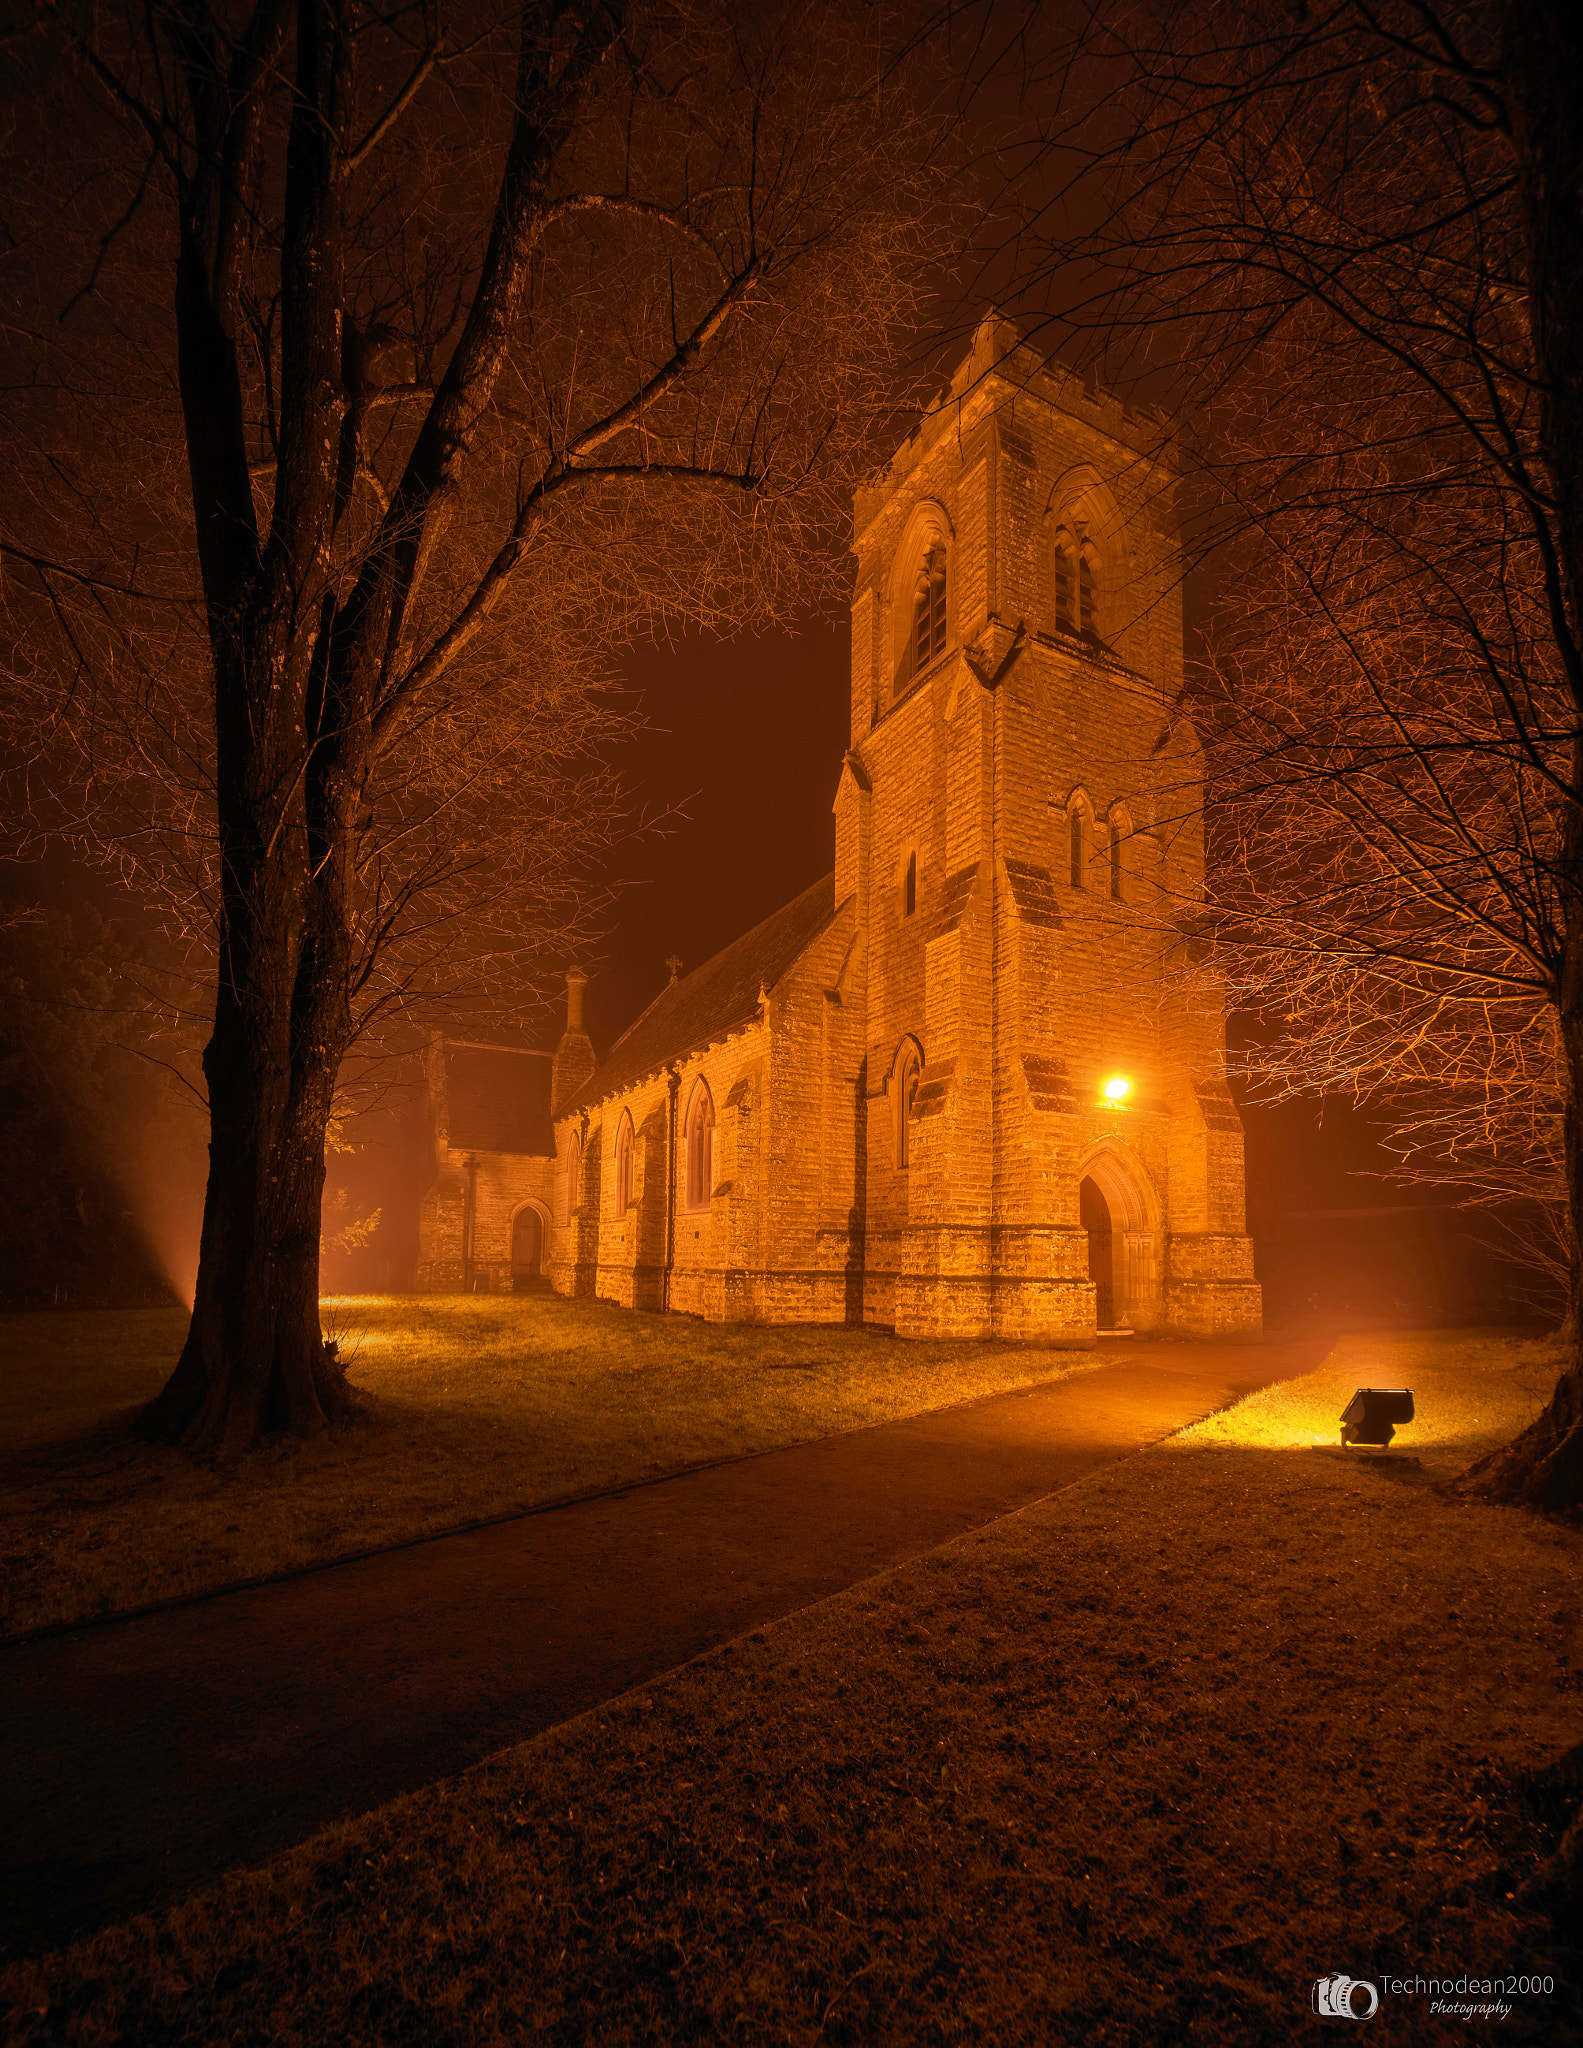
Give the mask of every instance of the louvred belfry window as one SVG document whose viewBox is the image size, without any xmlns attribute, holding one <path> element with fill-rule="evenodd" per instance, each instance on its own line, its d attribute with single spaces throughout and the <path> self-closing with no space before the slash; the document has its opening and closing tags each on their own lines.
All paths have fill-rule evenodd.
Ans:
<svg viewBox="0 0 1583 2048">
<path fill-rule="evenodd" d="M 944 651 L 946 643 L 946 552 L 943 546 L 935 545 L 928 552 L 920 568 L 915 597 L 914 638 L 914 668 L 920 672 Z"/>
<path fill-rule="evenodd" d="M 1085 637 L 1098 638 L 1097 614 L 1098 607 L 1096 566 L 1092 555 L 1085 549 L 1079 561 L 1079 630 Z"/>
<path fill-rule="evenodd" d="M 1054 602 L 1056 627 L 1061 630 L 1071 631 L 1074 623 L 1073 604 L 1073 556 L 1070 541 L 1064 537 L 1057 540 L 1054 556 Z"/>
</svg>

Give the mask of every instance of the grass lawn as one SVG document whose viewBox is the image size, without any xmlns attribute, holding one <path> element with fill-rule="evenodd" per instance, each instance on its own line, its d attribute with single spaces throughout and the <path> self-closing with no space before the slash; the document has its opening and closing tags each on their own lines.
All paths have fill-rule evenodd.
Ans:
<svg viewBox="0 0 1583 2048">
<path fill-rule="evenodd" d="M 879 1332 L 815 1326 L 723 1326 L 538 1295 L 328 1298 L 324 1326 L 340 1340 L 352 1381 L 371 1397 L 367 1414 L 306 1444 L 283 1439 L 228 1467 L 134 1441 L 127 1428 L 136 1407 L 156 1394 L 179 1350 L 187 1319 L 177 1310 L 0 1316 L 0 1562 L 5 1592 L 0 1629 L 10 1634 L 268 1576 L 552 1501 L 961 1402 L 1091 1368 L 1109 1354 L 983 1344 L 900 1342 Z"/>
<path fill-rule="evenodd" d="M 692 1663 L 593 1713 L 178 1904 L 0 1974 L 16 2041 L 570 2043 L 1325 2043 L 1335 2027 L 1309 2010 L 1313 1980 L 1338 1969 L 1381 1988 L 1370 2041 L 1576 2044 L 1583 2036 L 1576 1951 L 1562 1948 L 1523 1777 L 1583 1738 L 1583 1530 L 1447 1496 L 1436 1472 L 1515 1428 L 1552 1363 L 1535 1344 L 1441 1335 L 1348 1340 L 1324 1367 L 955 1543 Z M 1331 1449 L 1338 1392 L 1365 1383 L 1414 1385 L 1421 1410 L 1394 1463 Z M 1467 1974 L 1550 1980 L 1511 1996 L 1499 2022 L 1442 2014 L 1389 1980 Z"/>
</svg>

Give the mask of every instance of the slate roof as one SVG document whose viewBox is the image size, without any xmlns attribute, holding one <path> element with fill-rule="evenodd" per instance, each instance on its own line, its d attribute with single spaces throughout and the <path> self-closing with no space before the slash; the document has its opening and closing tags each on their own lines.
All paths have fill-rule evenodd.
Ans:
<svg viewBox="0 0 1583 2048">
<path fill-rule="evenodd" d="M 547 1157 L 555 1153 L 551 1114 L 551 1057 L 547 1053 L 446 1042 L 443 1050 L 448 1116 L 448 1144 L 454 1150 L 466 1149 Z"/>
<path fill-rule="evenodd" d="M 831 922 L 835 913 L 834 874 L 829 875 L 674 985 L 668 986 L 613 1047 L 564 1115 L 625 1089 L 645 1077 L 756 1019 L 761 989 L 772 989 L 801 953 Z"/>
</svg>

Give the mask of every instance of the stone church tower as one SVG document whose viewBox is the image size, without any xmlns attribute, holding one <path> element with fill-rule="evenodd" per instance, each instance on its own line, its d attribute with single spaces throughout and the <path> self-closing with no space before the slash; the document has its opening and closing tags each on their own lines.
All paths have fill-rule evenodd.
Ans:
<svg viewBox="0 0 1583 2048">
<path fill-rule="evenodd" d="M 1102 1329 L 1221 1331 L 1258 1327 L 1261 1307 L 1245 1225 L 1242 1127 L 1224 1080 L 1222 1004 L 1210 970 L 1176 934 L 1202 892 L 1201 763 L 1193 729 L 1179 715 L 1183 653 L 1175 476 L 1160 417 L 1130 410 L 1023 348 L 1012 325 L 992 315 L 923 424 L 856 504 L 850 736 L 835 795 L 835 872 L 691 974 L 675 978 L 597 1066 L 581 1026 L 577 974 L 553 1088 L 554 1154 L 512 1169 L 548 1220 L 544 1268 L 558 1290 L 729 1319 L 871 1321 L 906 1334 L 1088 1342 Z"/>
<path fill-rule="evenodd" d="M 1224 1080 L 1221 1004 L 1171 941 L 1172 918 L 1202 894 L 1201 769 L 1192 728 L 1173 715 L 1184 677 L 1174 477 L 1159 418 L 1130 411 L 1018 347 L 1015 329 L 992 316 L 942 401 L 856 508 L 851 740 L 837 799 L 837 902 L 853 892 L 866 948 L 861 1227 L 869 1313 L 910 1335 L 1081 1336 L 1107 1326 L 1212 1330 L 1258 1326 L 1261 1305 L 1244 1224 L 1243 1132 Z"/>
</svg>

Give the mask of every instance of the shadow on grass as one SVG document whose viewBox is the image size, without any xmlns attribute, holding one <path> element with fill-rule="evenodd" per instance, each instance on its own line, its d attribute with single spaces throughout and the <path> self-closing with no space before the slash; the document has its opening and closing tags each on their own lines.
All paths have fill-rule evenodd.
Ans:
<svg viewBox="0 0 1583 2048">
<path fill-rule="evenodd" d="M 133 1438 L 128 1394 L 150 1399 L 167 1373 L 182 1319 L 167 1312 L 6 1317 L 0 1330 L 16 1363 L 0 1413 L 0 1542 L 8 1599 L 1 1626 L 9 1636 L 154 1607 L 335 1562 L 708 1465 L 1048 1381 L 1101 1364 L 1106 1355 L 987 1344 L 911 1344 L 860 1329 L 712 1325 L 537 1294 L 529 1296 L 327 1298 L 326 1323 L 336 1327 L 367 1409 L 307 1441 L 279 1437 L 224 1467 Z"/>
<path fill-rule="evenodd" d="M 500 2037 L 595 2043 L 773 2039 L 1322 2043 L 1332 2030 L 1309 2007 L 1314 1979 L 1339 1968 L 1382 1987 L 1371 2040 L 1466 2042 L 1469 2022 L 1396 1985 L 1440 1974 L 1536 1977 L 1549 1988 L 1512 1997 L 1499 2039 L 1549 2048 L 1580 2038 L 1575 1960 L 1556 1933 L 1548 1862 L 1571 1807 L 1535 1814 L 1535 1777 L 1578 1739 L 1582 1535 L 1517 1511 L 1442 1498 L 1417 1465 L 1236 1439 L 1237 1408 L 1001 1521 L 714 1652 L 448 1782 L 320 1835 L 290 1856 L 0 1978 L 24 2040 L 262 2036 L 377 2041 L 478 2039 L 481 2013 Z M 1251 1401 L 1250 1432 L 1274 1426 Z"/>
</svg>

